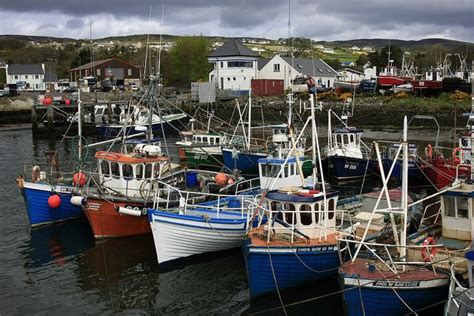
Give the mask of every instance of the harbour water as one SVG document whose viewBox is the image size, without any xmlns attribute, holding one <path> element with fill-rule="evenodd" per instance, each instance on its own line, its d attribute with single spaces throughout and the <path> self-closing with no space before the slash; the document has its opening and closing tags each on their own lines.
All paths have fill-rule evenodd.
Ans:
<svg viewBox="0 0 474 316">
<path fill-rule="evenodd" d="M 45 160 L 44 152 L 54 149 L 59 150 L 64 163 L 74 160 L 74 152 L 68 142 L 59 145 L 59 140 L 33 139 L 30 129 L 0 130 L 0 168 L 2 175 L 0 186 L 1 215 L 0 228 L 0 315 L 46 314 L 165 314 L 169 315 L 186 314 L 258 314 L 265 311 L 268 316 L 282 314 L 280 299 L 276 294 L 250 302 L 244 259 L 239 249 L 229 252 L 203 256 L 162 270 L 158 265 L 151 236 L 142 236 L 94 241 L 86 219 L 31 229 L 28 222 L 24 202 L 14 181 L 23 171 L 23 165 Z M 282 299 L 289 314 L 343 315 L 343 305 L 337 278 L 282 292 Z"/>
</svg>

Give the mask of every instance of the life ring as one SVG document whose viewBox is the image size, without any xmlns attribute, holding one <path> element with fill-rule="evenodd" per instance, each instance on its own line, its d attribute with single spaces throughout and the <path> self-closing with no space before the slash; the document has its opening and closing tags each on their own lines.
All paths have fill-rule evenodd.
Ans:
<svg viewBox="0 0 474 316">
<path fill-rule="evenodd" d="M 457 164 L 459 164 L 461 162 L 461 158 L 458 155 L 458 153 L 462 150 L 458 147 L 457 147 L 453 149 L 452 157 L 454 162 Z"/>
<path fill-rule="evenodd" d="M 432 237 L 427 237 L 423 242 L 422 244 L 423 248 L 421 248 L 421 255 L 422 259 L 426 262 L 431 262 L 433 259 L 437 251 L 437 248 L 433 247 L 427 247 L 430 245 L 435 245 L 436 243 L 435 239 Z"/>
<path fill-rule="evenodd" d="M 432 159 L 432 157 L 433 149 L 431 144 L 428 144 L 426 148 L 425 149 L 425 156 L 430 159 Z"/>
</svg>

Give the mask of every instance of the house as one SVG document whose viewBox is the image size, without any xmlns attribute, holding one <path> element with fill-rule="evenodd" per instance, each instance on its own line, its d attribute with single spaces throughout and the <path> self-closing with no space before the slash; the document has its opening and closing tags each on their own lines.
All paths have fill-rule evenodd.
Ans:
<svg viewBox="0 0 474 316">
<path fill-rule="evenodd" d="M 113 57 L 108 59 L 98 60 L 85 64 L 70 70 L 70 80 L 76 82 L 85 77 L 96 77 L 98 81 L 113 77 L 117 85 L 127 85 L 131 82 L 140 83 L 141 73 L 140 68 L 117 58 Z"/>
<path fill-rule="evenodd" d="M 352 61 L 348 61 L 344 62 L 341 62 L 341 66 L 346 67 L 351 67 L 355 66 L 355 63 Z"/>
<path fill-rule="evenodd" d="M 280 79 L 284 81 L 284 90 L 288 89 L 295 78 L 295 77 L 310 76 L 321 86 L 332 88 L 337 75 L 337 72 L 322 60 L 320 59 L 293 58 L 277 55 L 270 59 L 259 59 L 259 66 L 258 79 Z"/>
<path fill-rule="evenodd" d="M 59 87 L 58 78 L 56 73 L 50 70 L 46 70 L 44 76 L 44 80 L 45 88 L 46 90 L 55 91 L 59 91 Z"/>
<path fill-rule="evenodd" d="M 358 82 L 363 79 L 364 79 L 364 73 L 361 72 L 350 68 L 345 68 L 341 70 L 340 70 L 338 75 L 337 78 L 338 81 L 354 82 Z"/>
<path fill-rule="evenodd" d="M 335 54 L 335 52 L 333 48 L 329 48 L 327 47 L 322 50 L 324 52 L 322 53 L 331 54 Z"/>
<path fill-rule="evenodd" d="M 358 46 L 354 46 L 350 48 L 354 51 L 358 51 L 361 50 Z"/>
<path fill-rule="evenodd" d="M 219 90 L 225 90 L 229 89 L 244 94 L 250 90 L 251 86 L 251 80 L 257 77 L 258 68 L 257 67 L 257 59 L 259 54 L 246 47 L 239 41 L 235 39 L 231 39 L 215 50 L 208 55 L 208 62 L 214 65 L 213 69 L 209 74 L 209 81 L 215 83 Z"/>
<path fill-rule="evenodd" d="M 16 84 L 20 89 L 27 90 L 46 90 L 46 86 L 44 82 L 45 66 L 44 64 L 5 64 L 6 74 L 6 84 Z"/>
</svg>

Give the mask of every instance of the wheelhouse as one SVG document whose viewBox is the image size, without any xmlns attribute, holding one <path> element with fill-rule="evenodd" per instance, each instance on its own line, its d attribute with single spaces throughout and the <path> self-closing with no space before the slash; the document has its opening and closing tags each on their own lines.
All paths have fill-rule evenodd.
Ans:
<svg viewBox="0 0 474 316">
<path fill-rule="evenodd" d="M 442 233 L 444 237 L 463 240 L 474 240 L 474 185 L 472 184 L 462 183 L 461 188 L 444 193 L 441 197 L 441 202 L 443 230 Z"/>
<path fill-rule="evenodd" d="M 268 189 L 273 190 L 278 189 L 283 187 L 294 186 L 301 186 L 303 185 L 301 176 L 299 175 L 296 158 L 292 157 L 287 160 L 285 159 L 262 158 L 258 160 L 260 183 L 262 189 Z M 302 158 L 300 158 L 301 164 L 303 163 Z"/>
</svg>

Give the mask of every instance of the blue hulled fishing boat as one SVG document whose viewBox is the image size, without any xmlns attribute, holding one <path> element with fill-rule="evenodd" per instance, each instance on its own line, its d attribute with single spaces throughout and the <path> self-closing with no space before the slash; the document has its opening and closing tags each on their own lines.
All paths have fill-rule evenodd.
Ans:
<svg viewBox="0 0 474 316">
<path fill-rule="evenodd" d="M 267 191 L 264 195 L 263 204 L 253 206 L 254 214 L 263 209 L 269 223 L 260 225 L 250 231 L 242 246 L 245 259 L 251 298 L 335 275 L 340 264 L 338 251 L 335 209 L 337 204 L 338 192 L 334 191 L 326 191 L 322 177 L 322 188 L 316 188 L 316 175 L 314 171 L 311 185 L 307 184 L 302 175 L 301 160 L 289 155 L 286 159 L 263 159 L 259 161 L 260 169 L 261 187 Z M 311 97 L 312 113 L 307 122 L 312 121 L 313 147 L 315 151 L 318 147 L 317 132 L 314 120 L 314 105 Z M 280 177 L 287 177 L 285 187 L 281 187 Z M 319 158 L 319 168 L 323 164 Z"/>
<path fill-rule="evenodd" d="M 415 251 L 423 251 L 429 254 L 439 246 L 434 243 L 407 246 L 408 200 L 408 158 L 407 121 L 405 117 L 404 126 L 403 140 L 401 143 L 403 155 L 402 174 L 402 200 L 401 207 L 395 208 L 389 204 L 387 208 L 379 209 L 378 205 L 383 195 L 388 193 L 387 184 L 391 174 L 390 171 L 385 179 L 383 169 L 381 173 L 384 186 L 362 236 L 352 236 L 337 237 L 340 243 L 348 248 L 352 245 L 356 246 L 355 252 L 350 261 L 343 263 L 339 270 L 340 278 L 344 290 L 343 294 L 347 315 L 400 315 L 408 313 L 416 313 L 419 309 L 428 307 L 446 299 L 448 293 L 449 275 L 433 268 L 432 261 L 410 261 L 407 257 L 407 253 L 410 247 Z M 390 216 L 394 244 L 381 242 L 369 237 L 368 233 L 373 217 L 379 214 L 386 214 Z M 379 165 L 382 165 L 377 142 L 375 144 Z M 396 226 L 396 219 L 402 224 L 399 232 Z"/>
</svg>

